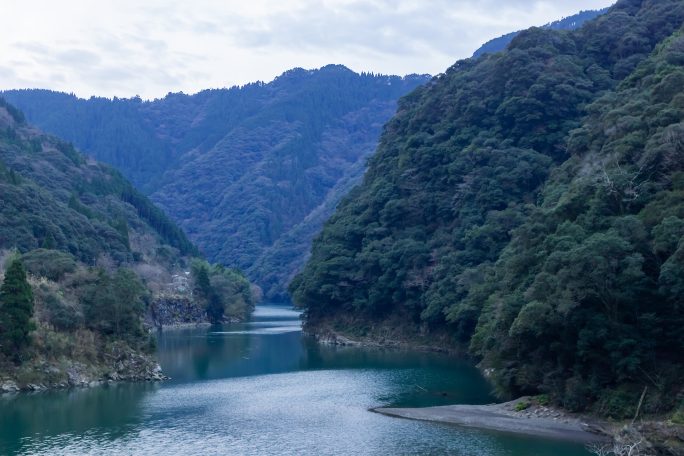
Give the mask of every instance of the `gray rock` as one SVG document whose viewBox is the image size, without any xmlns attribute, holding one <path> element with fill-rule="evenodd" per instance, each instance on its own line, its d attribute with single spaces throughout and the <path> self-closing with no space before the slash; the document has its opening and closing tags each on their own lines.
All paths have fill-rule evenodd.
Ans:
<svg viewBox="0 0 684 456">
<path fill-rule="evenodd" d="M 20 389 L 14 381 L 10 380 L 6 380 L 1 383 L 0 384 L 0 392 L 5 393 L 11 393 L 20 391 Z"/>
</svg>

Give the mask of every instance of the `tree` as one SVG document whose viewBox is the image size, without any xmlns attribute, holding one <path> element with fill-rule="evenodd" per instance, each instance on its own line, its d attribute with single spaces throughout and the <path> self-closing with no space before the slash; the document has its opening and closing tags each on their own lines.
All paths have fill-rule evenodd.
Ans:
<svg viewBox="0 0 684 456">
<path fill-rule="evenodd" d="M 29 334 L 35 328 L 31 320 L 33 313 L 33 294 L 26 277 L 26 273 L 21 261 L 15 259 L 10 265 L 6 272 L 5 279 L 0 289 L 0 347 L 5 355 L 13 359 L 16 363 L 20 363 L 22 351 L 30 344 Z"/>
<path fill-rule="evenodd" d="M 88 327 L 106 335 L 112 335 L 123 339 L 131 337 L 136 338 L 144 334 L 139 321 L 144 311 L 144 300 L 146 289 L 132 270 L 125 268 L 119 268 L 113 276 L 109 276 L 104 270 L 97 271 L 97 275 L 87 287 L 81 301 L 84 309 L 85 322 Z"/>
<path fill-rule="evenodd" d="M 221 323 L 223 319 L 225 309 L 224 304 L 219 294 L 212 290 L 210 294 L 207 299 L 207 306 L 206 310 L 209 321 L 213 324 Z"/>
</svg>

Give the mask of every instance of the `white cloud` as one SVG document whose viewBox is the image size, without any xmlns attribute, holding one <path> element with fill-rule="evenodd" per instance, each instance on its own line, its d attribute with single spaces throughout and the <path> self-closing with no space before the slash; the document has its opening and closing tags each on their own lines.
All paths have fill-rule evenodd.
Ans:
<svg viewBox="0 0 684 456">
<path fill-rule="evenodd" d="M 343 64 L 355 70 L 397 74 L 441 72 L 456 60 L 468 56 L 484 41 L 511 31 L 556 20 L 581 10 L 607 7 L 613 0 L 578 0 L 571 2 L 544 0 L 343 0 L 192 0 L 102 0 L 95 2 L 83 0 L 0 0 L 0 89 L 38 87 L 73 92 L 82 95 L 159 97 L 170 91 L 195 92 L 204 88 L 227 86 L 272 78 L 292 67 L 315 68 L 331 63 Z"/>
</svg>

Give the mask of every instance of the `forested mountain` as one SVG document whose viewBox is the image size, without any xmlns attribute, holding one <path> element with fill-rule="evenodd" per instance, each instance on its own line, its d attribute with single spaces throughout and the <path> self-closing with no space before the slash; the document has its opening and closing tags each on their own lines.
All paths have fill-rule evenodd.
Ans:
<svg viewBox="0 0 684 456">
<path fill-rule="evenodd" d="M 22 113 L 0 99 L 0 170 L 2 188 L 0 214 L 0 248 L 15 248 L 23 252 L 47 245 L 54 249 L 66 251 L 82 262 L 92 264 L 103 255 L 109 256 L 117 263 L 133 262 L 134 250 L 131 246 L 130 231 L 154 236 L 154 245 L 176 248 L 176 256 L 198 254 L 197 249 L 189 242 L 184 233 L 144 196 L 140 193 L 114 169 L 81 155 L 70 143 L 44 135 L 27 124 Z"/>
<path fill-rule="evenodd" d="M 684 191 L 684 2 L 677 0 L 621 0 L 604 15 L 571 32 L 534 28 L 518 34 L 506 51 L 462 61 L 400 101 L 397 115 L 388 123 L 361 185 L 345 198 L 314 242 L 311 259 L 290 286 L 296 303 L 305 308 L 308 328 L 316 333 L 329 330 L 372 335 L 393 329 L 395 334 L 443 337 L 452 345 L 470 348 L 504 394 L 545 393 L 572 411 L 588 408 L 616 417 L 631 415 L 645 385 L 649 387 L 644 409 L 655 413 L 675 406 L 683 377 Z"/>
<path fill-rule="evenodd" d="M 546 24 L 542 28 L 554 30 L 574 30 L 579 28 L 586 22 L 606 13 L 608 8 L 600 10 L 582 11 L 575 15 L 571 16 Z M 486 53 L 494 53 L 504 50 L 510 43 L 521 31 L 512 32 L 489 41 L 484 44 L 474 52 L 473 57 L 479 57 Z"/>
<path fill-rule="evenodd" d="M 39 90 L 10 91 L 3 94 L 27 114 L 28 119 L 48 131 L 70 140 L 85 152 L 118 168 L 172 217 L 211 260 L 247 270 L 251 278 L 263 287 L 269 299 L 282 296 L 287 283 L 305 260 L 311 240 L 347 189 L 359 182 L 368 156 L 375 148 L 383 125 L 395 112 L 397 99 L 428 80 L 426 76 L 397 77 L 355 73 L 342 66 L 328 66 L 314 71 L 299 69 L 290 70 L 268 84 L 256 83 L 229 89 L 203 91 L 195 95 L 171 94 L 162 99 L 146 102 L 136 99 L 79 99 L 71 95 Z"/>
<path fill-rule="evenodd" d="M 166 309 L 166 296 L 171 295 L 198 309 L 200 321 L 223 319 L 224 312 L 231 317 L 245 316 L 253 306 L 249 282 L 240 273 L 210 266 L 198 258 L 199 253 L 183 232 L 116 170 L 84 156 L 69 143 L 41 132 L 27 123 L 21 112 L 0 98 L 0 297 L 0 382 L 2 390 L 33 385 L 63 386 L 104 379 L 150 379 L 159 377 L 155 361 L 148 355 L 152 348 L 149 335 L 143 324 L 144 319 L 156 320 L 150 309 Z M 196 287 L 195 294 L 172 293 L 174 273 Z"/>
</svg>

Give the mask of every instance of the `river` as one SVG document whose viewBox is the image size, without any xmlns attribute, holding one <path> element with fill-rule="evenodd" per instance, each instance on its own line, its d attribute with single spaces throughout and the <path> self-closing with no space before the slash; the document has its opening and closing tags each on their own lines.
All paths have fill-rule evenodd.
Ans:
<svg viewBox="0 0 684 456">
<path fill-rule="evenodd" d="M 281 306 L 259 306 L 250 322 L 219 327 L 163 331 L 158 337 L 158 354 L 161 365 L 171 380 L 157 384 L 128 384 L 0 397 L 0 454 L 45 455 L 269 455 L 402 455 L 583 456 L 588 454 L 581 445 L 388 417 L 367 411 L 374 406 L 426 406 L 459 403 L 483 404 L 493 402 L 488 384 L 472 365 L 441 354 L 360 348 L 320 346 L 302 335 L 297 313 Z"/>
</svg>

